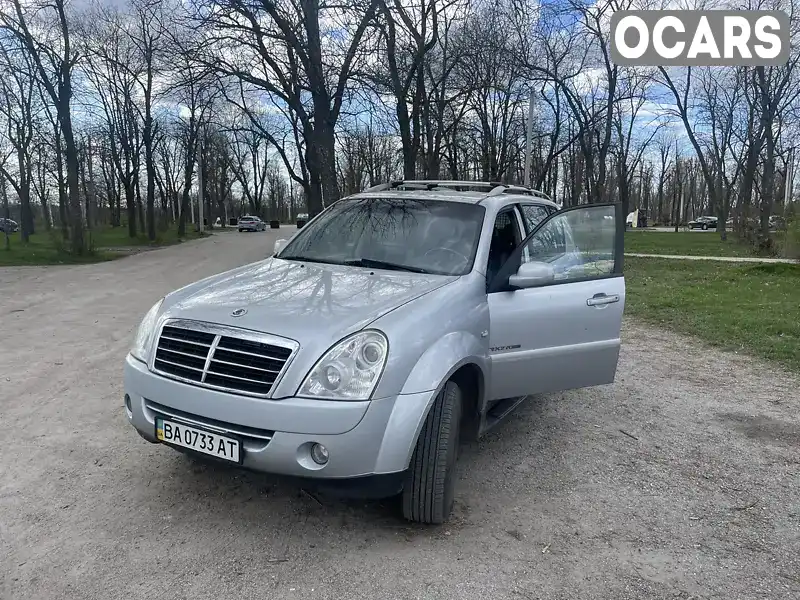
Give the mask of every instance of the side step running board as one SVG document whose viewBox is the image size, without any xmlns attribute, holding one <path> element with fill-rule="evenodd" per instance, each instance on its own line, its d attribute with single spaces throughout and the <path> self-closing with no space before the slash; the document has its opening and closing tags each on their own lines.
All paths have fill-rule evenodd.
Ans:
<svg viewBox="0 0 800 600">
<path fill-rule="evenodd" d="M 490 407 L 485 416 L 479 435 L 483 435 L 500 423 L 518 406 L 529 396 L 516 397 L 503 399 L 497 401 Z"/>
</svg>

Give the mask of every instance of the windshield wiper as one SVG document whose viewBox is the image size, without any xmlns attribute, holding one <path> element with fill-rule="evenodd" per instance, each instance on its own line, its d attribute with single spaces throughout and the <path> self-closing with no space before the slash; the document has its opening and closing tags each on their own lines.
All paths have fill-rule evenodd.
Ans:
<svg viewBox="0 0 800 600">
<path fill-rule="evenodd" d="M 312 257 L 308 257 L 297 255 L 290 255 L 288 256 L 278 256 L 283 260 L 293 260 L 316 263 L 340 265 L 370 268 L 376 268 L 389 270 L 404 271 L 425 274 L 431 274 L 432 272 L 422 268 L 416 267 L 374 259 L 366 258 L 338 260 Z"/>
<path fill-rule="evenodd" d="M 385 261 L 368 258 L 362 258 L 343 261 L 344 265 L 370 268 L 374 268 L 390 270 L 403 271 L 426 274 L 431 274 L 431 271 L 422 268 Z"/>
<path fill-rule="evenodd" d="M 287 256 L 282 256 L 276 257 L 282 260 L 292 260 L 317 263 L 330 264 L 342 265 L 347 263 L 340 261 L 329 259 L 302 256 L 298 255 L 289 255 Z"/>
</svg>

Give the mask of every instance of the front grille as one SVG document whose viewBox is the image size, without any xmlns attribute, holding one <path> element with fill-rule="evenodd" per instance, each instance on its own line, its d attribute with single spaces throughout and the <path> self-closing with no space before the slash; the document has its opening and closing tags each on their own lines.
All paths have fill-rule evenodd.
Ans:
<svg viewBox="0 0 800 600">
<path fill-rule="evenodd" d="M 162 328 L 152 367 L 160 373 L 208 387 L 247 394 L 263 396 L 269 394 L 274 384 L 293 352 L 291 347 L 277 345 L 259 339 L 259 334 L 221 327 L 199 324 L 193 326 L 184 324 L 168 324 Z"/>
</svg>

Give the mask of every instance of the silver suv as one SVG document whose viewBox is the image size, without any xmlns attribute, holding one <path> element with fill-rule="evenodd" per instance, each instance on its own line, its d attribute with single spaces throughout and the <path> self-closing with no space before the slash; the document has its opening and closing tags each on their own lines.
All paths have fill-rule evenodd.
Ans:
<svg viewBox="0 0 800 600">
<path fill-rule="evenodd" d="M 380 185 L 330 205 L 287 241 L 278 240 L 275 255 L 174 291 L 152 306 L 142 321 L 125 364 L 125 406 L 128 419 L 145 440 L 164 443 L 188 453 L 265 472 L 301 478 L 302 484 L 364 497 L 402 496 L 403 513 L 407 519 L 428 523 L 445 522 L 453 506 L 454 472 L 460 439 L 485 435 L 530 394 L 612 383 L 617 366 L 625 290 L 621 269 L 624 219 L 619 206 L 594 204 L 561 210 L 541 192 L 486 182 L 404 182 Z"/>
</svg>

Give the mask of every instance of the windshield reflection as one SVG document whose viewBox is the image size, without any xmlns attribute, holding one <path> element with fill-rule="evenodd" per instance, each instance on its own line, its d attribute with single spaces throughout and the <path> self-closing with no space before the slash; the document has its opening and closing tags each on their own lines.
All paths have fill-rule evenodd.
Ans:
<svg viewBox="0 0 800 600">
<path fill-rule="evenodd" d="M 449 275 L 463 275 L 472 268 L 484 215 L 483 207 L 473 204 L 423 199 L 371 198 L 358 198 L 340 201 L 303 229 L 277 256 L 282 259 L 347 265 L 359 267 Z"/>
</svg>

